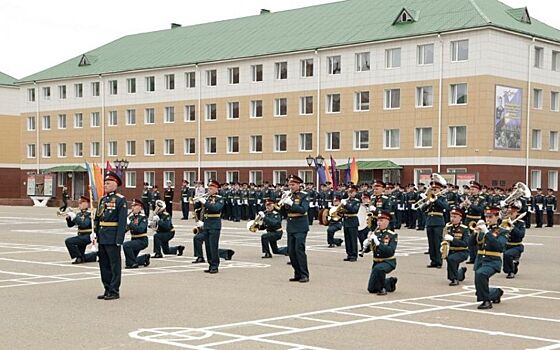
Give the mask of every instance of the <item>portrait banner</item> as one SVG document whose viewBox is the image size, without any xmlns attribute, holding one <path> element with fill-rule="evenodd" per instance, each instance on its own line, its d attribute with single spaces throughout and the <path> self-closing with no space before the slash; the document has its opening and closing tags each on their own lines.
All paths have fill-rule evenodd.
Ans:
<svg viewBox="0 0 560 350">
<path fill-rule="evenodd" d="M 494 149 L 521 150 L 521 129 L 522 107 L 523 89 L 496 85 L 495 106 L 494 137 Z"/>
</svg>

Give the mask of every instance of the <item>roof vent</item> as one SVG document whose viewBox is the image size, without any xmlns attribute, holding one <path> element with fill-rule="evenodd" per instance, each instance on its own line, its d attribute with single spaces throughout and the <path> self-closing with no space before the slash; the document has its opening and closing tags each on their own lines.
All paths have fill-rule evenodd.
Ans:
<svg viewBox="0 0 560 350">
<path fill-rule="evenodd" d="M 393 25 L 398 24 L 405 23 L 409 23 L 417 21 L 417 13 L 415 10 L 403 8 L 400 12 L 396 19 L 394 20 Z"/>
<path fill-rule="evenodd" d="M 91 64 L 91 63 L 88 57 L 84 54 L 83 54 L 79 62 L 79 66 L 87 66 Z"/>
<path fill-rule="evenodd" d="M 271 13 L 271 11 L 267 9 L 261 9 L 260 12 L 261 16 L 263 14 L 267 14 Z"/>
<path fill-rule="evenodd" d="M 177 23 L 171 23 L 171 29 L 179 28 L 183 26 L 182 25 Z"/>
<path fill-rule="evenodd" d="M 524 8 L 518 8 L 510 9 L 506 10 L 507 13 L 518 21 L 524 23 L 531 24 L 531 19 L 529 15 L 527 7 L 522 7 Z"/>
</svg>

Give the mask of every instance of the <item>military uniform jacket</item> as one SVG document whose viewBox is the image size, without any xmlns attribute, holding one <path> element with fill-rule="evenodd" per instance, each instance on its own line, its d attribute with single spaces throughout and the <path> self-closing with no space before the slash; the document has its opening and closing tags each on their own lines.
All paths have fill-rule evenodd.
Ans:
<svg viewBox="0 0 560 350">
<path fill-rule="evenodd" d="M 95 231 L 97 235 L 97 240 L 99 244 L 115 245 L 122 245 L 124 240 L 126 229 L 127 214 L 128 214 L 126 198 L 122 195 L 115 192 L 112 192 L 102 197 L 99 203 L 95 218 Z"/>
<path fill-rule="evenodd" d="M 282 209 L 288 215 L 287 222 L 287 233 L 300 233 L 305 232 L 306 234 L 309 230 L 309 223 L 308 219 L 307 214 L 309 207 L 309 203 L 307 197 L 307 192 L 299 191 L 291 194 L 291 198 L 293 202 L 292 206 L 284 205 Z"/>
<path fill-rule="evenodd" d="M 465 221 L 467 223 L 471 221 L 477 221 L 483 218 L 483 213 L 486 206 L 486 200 L 484 196 L 480 195 L 470 196 L 467 198 L 470 200 L 471 204 L 466 212 Z"/>
<path fill-rule="evenodd" d="M 521 221 L 515 222 L 513 227 L 508 236 L 507 248 L 511 248 L 515 246 L 523 246 L 522 241 L 524 237 L 526 232 L 526 228 L 525 223 L 523 220 L 519 220 Z"/>
<path fill-rule="evenodd" d="M 386 228 L 387 229 L 381 230 L 377 229 L 374 233 L 379 241 L 380 243 L 378 246 L 374 247 L 373 257 L 374 263 L 387 262 L 395 267 L 396 263 L 395 253 L 398 241 L 398 235 L 392 231 Z"/>
<path fill-rule="evenodd" d="M 505 249 L 508 238 L 508 231 L 502 228 L 497 225 L 493 225 L 488 228 L 489 232 L 485 233 L 480 232 L 475 235 L 478 248 L 478 255 L 484 258 L 496 259 L 501 260 L 501 254 Z"/>
<path fill-rule="evenodd" d="M 444 211 L 449 211 L 449 207 L 446 200 L 445 196 L 438 196 L 435 202 L 431 203 L 424 207 L 424 211 L 425 211 L 427 215 L 426 222 L 426 226 L 445 226 L 445 221 L 443 215 Z"/>
<path fill-rule="evenodd" d="M 143 237 L 147 237 L 147 232 L 148 224 L 147 219 L 144 215 L 140 214 L 136 214 L 138 215 L 132 215 L 130 218 L 130 222 L 127 227 L 131 234 L 132 239 L 139 238 L 138 235 L 142 235 Z"/>
<path fill-rule="evenodd" d="M 188 203 L 189 199 L 192 198 L 192 193 L 191 189 L 187 186 L 183 186 L 181 190 L 181 198 L 182 202 L 187 203 Z"/>
<path fill-rule="evenodd" d="M 445 227 L 444 233 L 446 232 L 454 237 L 449 246 L 451 251 L 460 251 L 467 250 L 470 235 L 469 228 L 465 225 L 461 224 L 455 225 L 448 223 Z"/>
<path fill-rule="evenodd" d="M 92 232 L 91 214 L 88 210 L 83 210 L 77 213 L 76 212 L 76 217 L 72 221 L 69 216 L 66 218 L 67 226 L 71 227 L 78 226 L 78 235 L 89 234 Z"/>
<path fill-rule="evenodd" d="M 164 194 L 164 201 L 167 203 L 172 202 L 174 195 L 174 191 L 175 190 L 167 188 L 169 189 L 165 189 Z"/>
<path fill-rule="evenodd" d="M 262 230 L 265 229 L 269 232 L 275 232 L 279 230 L 281 230 L 282 226 L 281 224 L 282 218 L 279 212 L 278 212 L 274 210 L 269 212 L 265 212 L 265 217 L 264 215 L 263 224 L 258 228 Z"/>
<path fill-rule="evenodd" d="M 204 222 L 204 229 L 220 230 L 222 225 L 221 222 L 221 213 L 225 203 L 225 201 L 223 197 L 219 195 L 212 195 L 207 198 L 206 202 L 203 206 L 203 210 L 202 219 Z M 196 204 L 201 206 L 201 203 Z"/>
<path fill-rule="evenodd" d="M 308 199 L 310 207 L 317 207 L 318 205 L 318 192 L 312 189 L 308 191 L 306 191 L 308 194 Z"/>
<path fill-rule="evenodd" d="M 359 221 L 357 215 L 361 205 L 361 202 L 356 198 L 349 198 L 346 203 L 343 207 L 345 211 L 343 225 L 346 228 L 355 227 L 359 227 Z"/>
<path fill-rule="evenodd" d="M 455 192 L 448 192 L 446 195 L 447 200 L 449 207 L 453 207 L 457 205 L 458 205 L 459 199 L 459 195 Z"/>
<path fill-rule="evenodd" d="M 408 192 L 406 196 L 407 205 L 407 209 L 412 209 L 413 204 L 415 204 L 418 200 L 418 193 L 413 191 L 409 192 Z"/>
<path fill-rule="evenodd" d="M 553 195 L 548 195 L 545 197 L 546 209 L 549 210 L 556 211 L 557 207 L 557 198 Z"/>
<path fill-rule="evenodd" d="M 535 211 L 541 211 L 544 209 L 545 203 L 545 198 L 543 195 L 539 194 L 537 194 L 534 198 L 534 205 Z"/>
<path fill-rule="evenodd" d="M 145 189 L 142 194 L 141 198 L 144 203 L 150 203 L 152 200 L 152 195 L 150 190 L 149 189 Z"/>
<path fill-rule="evenodd" d="M 160 196 L 160 192 L 158 191 L 154 191 L 156 192 L 152 192 L 151 201 L 154 206 L 155 204 L 155 202 L 161 198 Z"/>
</svg>

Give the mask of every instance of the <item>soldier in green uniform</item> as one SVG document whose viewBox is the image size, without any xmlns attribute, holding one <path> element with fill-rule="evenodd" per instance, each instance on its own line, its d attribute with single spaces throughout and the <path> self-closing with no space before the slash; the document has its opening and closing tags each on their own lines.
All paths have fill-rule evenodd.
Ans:
<svg viewBox="0 0 560 350">
<path fill-rule="evenodd" d="M 167 181 L 167 186 L 164 191 L 164 200 L 166 207 L 166 211 L 172 219 L 173 211 L 173 204 L 174 190 L 172 186 L 173 185 L 171 181 Z"/>
<path fill-rule="evenodd" d="M 125 197 L 116 192 L 117 188 L 122 185 L 122 181 L 116 173 L 109 171 L 106 175 L 104 181 L 104 190 L 106 195 L 101 198 L 99 203 L 94 222 L 95 232 L 93 239 L 99 243 L 98 254 L 101 278 L 104 288 L 104 293 L 98 296 L 97 299 L 112 300 L 120 298 L 121 270 L 121 247 L 124 241 L 126 229 L 127 213 L 127 202 Z"/>
<path fill-rule="evenodd" d="M 359 188 L 355 185 L 350 185 L 347 191 L 348 195 L 348 199 L 342 199 L 341 202 L 344 212 L 343 218 L 344 238 L 347 257 L 343 259 L 344 261 L 355 262 L 358 256 L 358 233 L 359 221 L 357 215 L 361 205 L 361 201 L 355 197 Z"/>
<path fill-rule="evenodd" d="M 146 217 L 149 217 L 152 199 L 152 193 L 151 193 L 149 184 L 146 181 L 144 184 L 144 188 L 141 196 L 143 205 L 144 213 Z"/>
<path fill-rule="evenodd" d="M 449 286 L 455 286 L 459 285 L 459 282 L 464 280 L 467 268 L 462 266 L 459 270 L 460 263 L 467 260 L 468 256 L 468 246 L 469 236 L 470 236 L 468 227 L 462 224 L 462 220 L 464 215 L 464 211 L 461 208 L 455 207 L 450 210 L 450 222 L 444 227 L 444 241 L 448 242 L 448 254 L 445 259 L 447 262 L 447 277 L 450 281 Z"/>
<path fill-rule="evenodd" d="M 168 255 L 175 255 L 182 256 L 185 246 L 180 245 L 176 246 L 169 246 L 169 241 L 175 237 L 175 230 L 173 225 L 171 216 L 166 211 L 166 204 L 161 200 L 157 200 L 155 205 L 154 214 L 151 219 L 151 222 L 148 223 L 150 228 L 157 230 L 153 237 L 154 251 L 152 258 L 163 258 L 163 254 Z"/>
<path fill-rule="evenodd" d="M 470 226 L 472 221 L 477 222 L 480 220 L 484 220 L 484 209 L 487 205 L 486 199 L 480 192 L 482 188 L 481 184 L 475 181 L 471 181 L 469 190 L 470 194 L 465 198 L 461 204 L 461 206 L 465 211 L 466 215 L 464 221 L 465 226 Z M 467 264 L 474 264 L 477 250 L 476 244 L 472 243 L 475 241 L 470 240 L 469 249 L 469 254 L 470 258 Z"/>
<path fill-rule="evenodd" d="M 500 207 L 488 207 L 485 211 L 485 223 L 481 220 L 477 225 L 470 239 L 476 242 L 478 249 L 477 255 L 474 267 L 475 275 L 475 282 L 477 301 L 483 301 L 477 309 L 491 309 L 493 304 L 499 304 L 504 291 L 499 288 L 489 288 L 489 279 L 496 273 L 500 272 L 502 264 L 502 254 L 506 246 L 508 231 L 498 226 L 498 216 L 500 211 Z"/>
<path fill-rule="evenodd" d="M 156 201 L 161 199 L 161 196 L 157 185 L 154 185 L 152 189 L 151 196 L 151 207 L 153 211 L 155 209 Z"/>
<path fill-rule="evenodd" d="M 385 295 L 389 292 L 394 292 L 396 289 L 397 277 L 386 278 L 386 274 L 392 272 L 396 267 L 396 260 L 395 253 L 398 241 L 398 235 L 389 229 L 389 224 L 392 219 L 390 212 L 384 211 L 380 211 L 377 217 L 377 228 L 371 233 L 371 238 L 367 240 L 365 253 L 372 249 L 373 253 L 373 263 L 368 284 L 368 292 L 380 295 Z"/>
<path fill-rule="evenodd" d="M 552 188 L 548 188 L 548 194 L 545 199 L 546 206 L 547 220 L 547 227 L 553 227 L 554 225 L 554 216 L 555 212 L 557 209 L 557 199 L 554 194 L 554 190 Z"/>
<path fill-rule="evenodd" d="M 66 215 L 66 222 L 68 227 L 72 227 L 77 226 L 78 229 L 77 236 L 70 237 L 65 240 L 65 244 L 69 253 L 71 258 L 75 259 L 71 264 L 78 264 L 88 262 L 96 262 L 97 256 L 97 252 L 93 252 L 85 253 L 86 248 L 92 241 L 90 237 L 92 230 L 91 214 L 88 209 L 90 201 L 89 197 L 81 196 L 79 200 L 79 213 L 69 212 Z"/>
<path fill-rule="evenodd" d="M 419 208 L 421 210 L 426 213 L 426 230 L 427 234 L 430 259 L 430 264 L 426 266 L 429 268 L 441 268 L 442 266 L 441 251 L 440 251 L 443 229 L 445 225 L 444 218 L 444 212 L 449 209 L 445 195 L 438 195 L 446 184 L 444 179 L 440 179 L 434 178 L 430 183 L 432 195 L 436 196 L 435 200 L 431 202 L 429 201 Z"/>
<path fill-rule="evenodd" d="M 307 234 L 309 230 L 309 224 L 307 216 L 307 212 L 309 208 L 309 204 L 307 198 L 307 193 L 301 191 L 300 187 L 304 180 L 295 175 L 291 175 L 288 179 L 288 183 L 290 194 L 282 200 L 282 210 L 286 212 L 287 218 L 288 249 L 291 265 L 294 271 L 294 277 L 289 279 L 292 283 L 298 281 L 301 283 L 309 282 L 309 272 L 307 264 L 307 256 L 305 250 L 305 245 Z"/>
<path fill-rule="evenodd" d="M 147 232 L 148 224 L 146 216 L 142 215 L 141 213 L 143 206 L 143 202 L 139 200 L 135 199 L 132 204 L 132 213 L 127 218 L 127 228 L 131 234 L 131 240 L 124 242 L 123 249 L 125 256 L 125 268 L 129 269 L 133 268 L 137 268 L 140 266 L 149 266 L 150 262 L 150 254 L 143 254 L 138 256 L 139 252 L 148 247 L 148 239 Z"/>
<path fill-rule="evenodd" d="M 197 226 L 205 233 L 204 240 L 206 253 L 209 265 L 209 268 L 203 272 L 214 274 L 219 272 L 218 268 L 220 263 L 219 248 L 219 241 L 221 229 L 221 212 L 224 206 L 224 201 L 223 197 L 217 194 L 220 188 L 220 184 L 217 181 L 213 180 L 208 185 L 208 196 L 199 198 L 196 204 L 202 206 L 201 219 L 197 222 Z"/>
<path fill-rule="evenodd" d="M 511 223 L 518 218 L 522 203 L 519 201 L 514 201 L 508 206 L 507 213 L 507 218 L 504 219 L 502 223 L 502 227 L 505 227 L 509 232 L 508 238 L 503 257 L 503 272 L 507 274 L 506 278 L 510 279 L 514 278 L 518 271 L 519 261 L 520 257 L 524 250 L 524 247 L 522 242 L 526 231 L 525 222 L 521 220 Z"/>
<path fill-rule="evenodd" d="M 182 185 L 181 192 L 181 204 L 182 216 L 181 220 L 188 220 L 189 216 L 190 208 L 190 202 L 192 199 L 193 195 L 193 191 L 189 186 L 189 182 L 186 180 L 184 180 Z"/>
<path fill-rule="evenodd" d="M 259 212 L 258 216 L 262 218 L 262 223 L 257 229 L 267 231 L 261 235 L 261 243 L 263 255 L 262 258 L 272 258 L 271 249 L 273 254 L 283 254 L 279 249 L 277 243 L 282 237 L 283 233 L 282 228 L 282 218 L 279 212 L 274 209 L 275 200 L 268 198 L 265 202 L 265 212 Z"/>
</svg>

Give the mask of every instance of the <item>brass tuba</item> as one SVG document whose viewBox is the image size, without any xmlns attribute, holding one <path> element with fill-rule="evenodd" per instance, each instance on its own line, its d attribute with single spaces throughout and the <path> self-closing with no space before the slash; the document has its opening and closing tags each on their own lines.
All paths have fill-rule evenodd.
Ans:
<svg viewBox="0 0 560 350">
<path fill-rule="evenodd" d="M 514 186 L 513 192 L 501 202 L 501 206 L 500 217 L 505 219 L 507 211 L 507 207 L 522 197 L 527 199 L 531 197 L 531 192 L 528 186 L 521 182 L 517 182 Z"/>
</svg>

